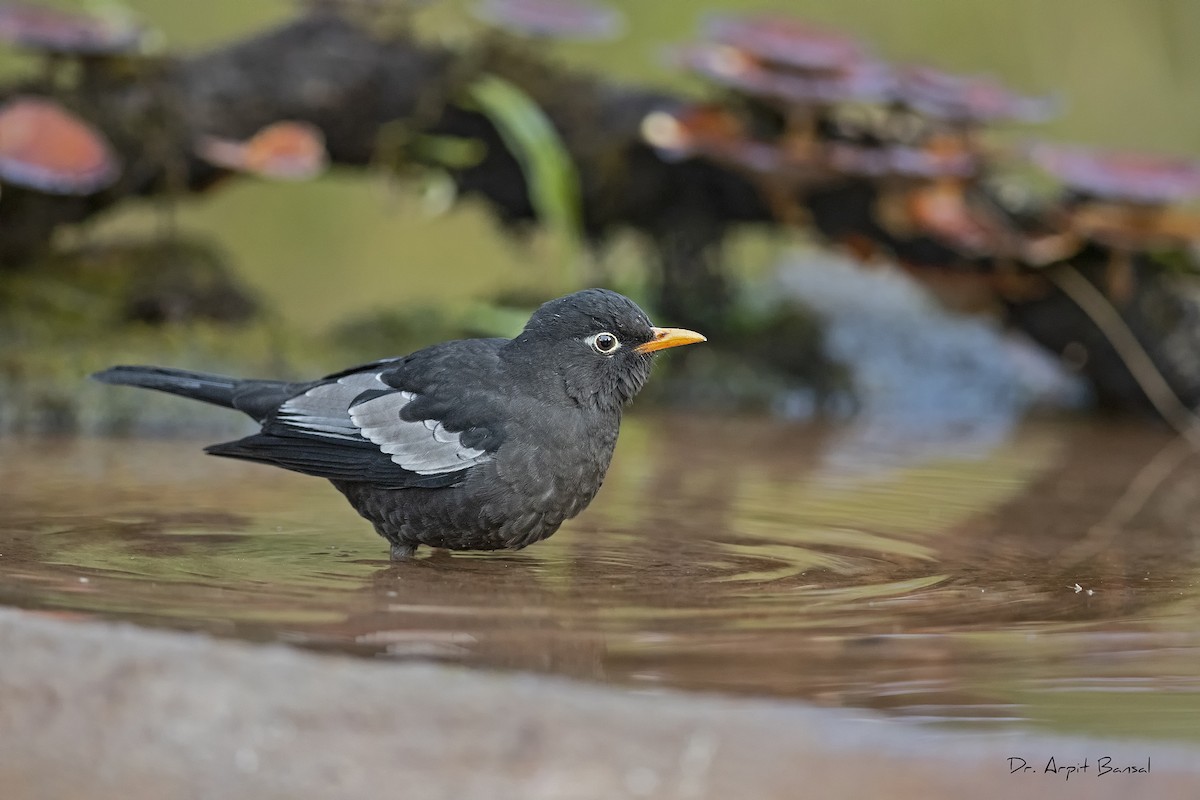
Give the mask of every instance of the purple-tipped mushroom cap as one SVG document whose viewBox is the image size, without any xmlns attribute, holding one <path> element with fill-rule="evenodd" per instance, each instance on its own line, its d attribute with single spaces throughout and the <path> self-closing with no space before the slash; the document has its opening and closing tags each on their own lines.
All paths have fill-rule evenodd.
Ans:
<svg viewBox="0 0 1200 800">
<path fill-rule="evenodd" d="M 893 83 L 890 68 L 881 62 L 863 60 L 838 71 L 808 74 L 773 69 L 752 55 L 731 46 L 721 45 L 696 45 L 677 51 L 675 61 L 691 72 L 719 85 L 753 96 L 791 103 L 820 105 L 842 102 L 868 102 L 886 99 Z"/>
<path fill-rule="evenodd" d="M 1084 147 L 1039 143 L 1028 148 L 1029 156 L 1034 163 L 1076 192 L 1104 199 L 1150 204 L 1167 204 L 1200 198 L 1200 161 L 1146 153 L 1098 150 Z"/>
<path fill-rule="evenodd" d="M 618 38 L 624 32 L 624 17 L 618 10 L 594 0 L 481 0 L 472 7 L 472 14 L 489 24 L 520 34 L 530 36 L 584 40 L 603 40 Z"/>
<path fill-rule="evenodd" d="M 894 100 L 932 118 L 958 122 L 987 123 L 1003 121 L 1036 122 L 1045 121 L 1058 112 L 1059 104 L 1055 98 L 1021 95 L 1009 89 L 993 77 L 985 75 L 960 75 L 924 66 L 905 66 L 895 71 Z"/>
<path fill-rule="evenodd" d="M 705 34 L 713 42 L 735 48 L 759 59 L 780 66 L 800 70 L 823 71 L 843 71 L 869 58 L 867 48 L 859 41 L 847 35 L 820 27 L 793 17 L 777 14 L 755 14 L 751 15 L 718 15 L 709 18 L 705 26 Z"/>
<path fill-rule="evenodd" d="M 48 52 L 92 56 L 115 55 L 133 51 L 138 48 L 143 31 L 135 26 L 121 24 L 89 15 L 36 6 L 6 3 L 0 5 L 0 40 L 16 46 Z"/>
<path fill-rule="evenodd" d="M 107 140 L 90 125 L 64 109 L 54 101 L 39 97 L 26 96 L 12 99 L 0 107 L 0 181 L 52 194 L 85 195 L 94 193 L 112 184 L 119 175 L 118 162 Z"/>
</svg>

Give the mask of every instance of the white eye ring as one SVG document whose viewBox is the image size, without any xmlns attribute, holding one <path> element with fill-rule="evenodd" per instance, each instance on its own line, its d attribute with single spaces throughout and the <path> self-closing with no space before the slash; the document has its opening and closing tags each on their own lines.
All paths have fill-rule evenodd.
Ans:
<svg viewBox="0 0 1200 800">
<path fill-rule="evenodd" d="M 615 335 L 605 331 L 590 336 L 585 340 L 592 348 L 597 353 L 603 355 L 610 355 L 614 353 L 621 347 L 621 343 Z"/>
</svg>

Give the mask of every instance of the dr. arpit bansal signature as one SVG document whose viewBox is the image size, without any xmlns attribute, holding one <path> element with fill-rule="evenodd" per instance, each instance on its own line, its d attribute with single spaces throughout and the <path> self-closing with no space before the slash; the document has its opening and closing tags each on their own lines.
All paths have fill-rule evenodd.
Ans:
<svg viewBox="0 0 1200 800">
<path fill-rule="evenodd" d="M 1064 780 L 1069 780 L 1073 777 L 1104 777 L 1118 775 L 1129 775 L 1148 774 L 1152 771 L 1150 757 L 1146 757 L 1145 761 L 1125 761 L 1106 755 L 1091 759 L 1085 757 L 1081 760 L 1076 758 L 1068 759 L 1051 756 L 1044 762 L 1039 759 L 1030 759 L 1013 755 L 1007 758 L 1009 775 L 1048 775 Z"/>
</svg>

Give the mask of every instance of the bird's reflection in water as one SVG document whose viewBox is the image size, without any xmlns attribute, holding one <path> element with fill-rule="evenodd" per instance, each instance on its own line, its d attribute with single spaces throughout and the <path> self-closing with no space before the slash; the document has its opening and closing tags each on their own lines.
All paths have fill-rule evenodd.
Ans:
<svg viewBox="0 0 1200 800">
<path fill-rule="evenodd" d="M 602 634 L 592 626 L 581 625 L 552 583 L 541 574 L 541 564 L 518 553 L 481 557 L 437 551 L 414 562 L 388 565 L 372 573 L 361 586 L 362 598 L 344 619 L 309 630 L 307 645 L 401 659 L 428 659 L 476 664 L 493 668 L 541 671 L 595 680 L 604 680 L 605 641 Z"/>
</svg>

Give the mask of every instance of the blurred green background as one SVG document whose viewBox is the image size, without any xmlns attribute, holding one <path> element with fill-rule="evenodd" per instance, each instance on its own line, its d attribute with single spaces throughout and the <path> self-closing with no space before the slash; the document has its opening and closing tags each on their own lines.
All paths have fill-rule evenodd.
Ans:
<svg viewBox="0 0 1200 800">
<path fill-rule="evenodd" d="M 924 62 L 955 70 L 992 72 L 1025 92 L 1058 92 L 1066 102 L 1062 117 L 1036 131 L 1039 135 L 1099 144 L 1200 155 L 1200 55 L 1193 43 L 1200 30 L 1200 3 L 1193 0 L 840 0 L 730 0 L 721 3 L 678 0 L 618 0 L 629 21 L 626 35 L 614 42 L 545 44 L 564 62 L 621 80 L 699 93 L 704 89 L 664 63 L 663 50 L 695 34 L 705 14 L 716 10 L 781 10 L 846 30 L 874 43 L 883 57 Z M 573 288 L 562 251 L 548 242 L 521 243 L 502 235 L 482 208 L 466 204 L 433 219 L 412 187 L 389 186 L 383 177 L 336 170 L 312 184 L 275 185 L 245 180 L 183 203 L 177 218 L 181 231 L 211 237 L 226 247 L 243 276 L 287 322 L 318 330 L 353 313 L 486 296 L 502 289 L 534 288 L 546 295 Z M 297 13 L 299 4 L 277 0 L 126 0 L 129 9 L 163 33 L 167 47 L 176 53 L 203 50 L 254 32 Z M 417 13 L 417 24 L 432 36 L 464 42 L 483 28 L 467 12 L 467 1 L 442 0 Z M 82 232 L 89 238 L 148 231 L 161 224 L 161 209 L 126 205 Z M 757 246 L 742 252 L 740 268 L 755 270 L 770 263 L 773 248 Z M 640 258 L 633 243 L 618 248 L 612 259 L 634 270 Z M 103 10 L 103 2 L 58 3 Z"/>
</svg>

